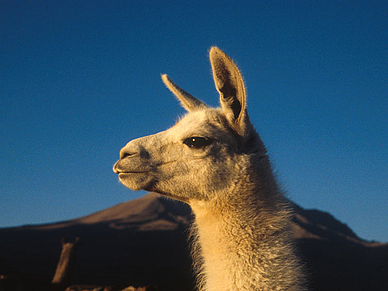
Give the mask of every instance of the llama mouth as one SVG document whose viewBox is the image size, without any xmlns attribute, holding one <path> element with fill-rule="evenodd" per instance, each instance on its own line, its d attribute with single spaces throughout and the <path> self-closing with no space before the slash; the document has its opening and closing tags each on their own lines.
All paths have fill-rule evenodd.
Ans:
<svg viewBox="0 0 388 291">
<path fill-rule="evenodd" d="M 133 171 L 129 172 L 120 172 L 118 173 L 119 177 L 123 176 L 127 176 L 133 174 L 146 174 L 149 172 L 145 171 Z"/>
<path fill-rule="evenodd" d="M 121 160 L 120 160 L 116 162 L 113 167 L 113 172 L 119 175 L 124 174 L 138 174 L 151 172 L 149 171 L 151 170 L 143 167 L 143 169 L 132 170 L 126 169 L 122 167 L 120 167 L 120 164 L 119 164 Z"/>
<path fill-rule="evenodd" d="M 158 164 L 157 164 L 153 167 L 148 167 L 145 169 L 132 170 L 124 169 L 119 166 L 119 164 L 121 160 L 120 160 L 116 162 L 113 167 L 113 172 L 120 175 L 121 174 L 142 174 L 149 173 L 156 170 L 159 167 L 171 164 L 177 162 L 177 160 L 173 160 Z"/>
</svg>

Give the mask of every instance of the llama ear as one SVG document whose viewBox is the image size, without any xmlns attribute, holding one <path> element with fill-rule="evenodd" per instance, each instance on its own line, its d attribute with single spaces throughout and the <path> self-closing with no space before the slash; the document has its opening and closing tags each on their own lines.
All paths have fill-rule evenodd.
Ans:
<svg viewBox="0 0 388 291">
<path fill-rule="evenodd" d="M 217 90 L 220 94 L 220 102 L 223 110 L 229 122 L 236 132 L 244 137 L 247 133 L 249 121 L 246 109 L 246 93 L 243 79 L 239 70 L 233 61 L 222 51 L 216 47 L 212 47 L 210 50 L 209 55 L 212 68 L 215 85 Z"/>
<path fill-rule="evenodd" d="M 204 103 L 185 91 L 179 87 L 173 82 L 171 80 L 166 74 L 162 74 L 161 77 L 163 82 L 166 86 L 178 99 L 181 103 L 182 107 L 188 111 L 194 111 L 208 107 Z"/>
</svg>

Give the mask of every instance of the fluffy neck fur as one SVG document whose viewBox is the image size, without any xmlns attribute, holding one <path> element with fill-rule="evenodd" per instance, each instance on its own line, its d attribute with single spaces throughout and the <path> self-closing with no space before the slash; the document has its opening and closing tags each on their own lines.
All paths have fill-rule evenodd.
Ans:
<svg viewBox="0 0 388 291">
<path fill-rule="evenodd" d="M 195 215 L 195 221 L 193 225 L 195 237 L 194 257 L 199 275 L 198 285 L 200 291 L 218 291 L 289 290 L 304 290 L 299 281 L 294 278 L 301 278 L 301 270 L 297 259 L 293 251 L 293 244 L 289 229 L 290 210 L 277 186 L 268 164 L 259 172 L 267 174 L 254 182 L 251 175 L 245 176 L 237 186 L 229 190 L 228 195 L 220 194 L 220 196 L 228 197 L 228 201 L 217 200 L 212 202 L 198 202 L 192 201 L 190 204 Z"/>
</svg>

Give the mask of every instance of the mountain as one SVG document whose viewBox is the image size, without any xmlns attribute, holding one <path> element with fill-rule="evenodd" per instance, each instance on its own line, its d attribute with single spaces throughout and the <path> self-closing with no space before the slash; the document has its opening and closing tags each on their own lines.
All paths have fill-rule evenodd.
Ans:
<svg viewBox="0 0 388 291">
<path fill-rule="evenodd" d="M 0 274 L 11 274 L 23 279 L 25 286 L 38 290 L 43 282 L 48 282 L 52 279 L 61 249 L 61 237 L 67 237 L 73 240 L 78 236 L 81 240 L 73 278 L 75 284 L 99 284 L 125 286 L 157 285 L 163 290 L 192 290 L 194 286 L 191 264 L 188 230 L 192 216 L 190 208 L 185 204 L 151 193 L 139 199 L 120 204 L 93 214 L 76 219 L 53 224 L 37 225 L 0 229 Z M 308 271 L 310 290 L 388 290 L 388 284 L 386 278 L 388 274 L 388 244 L 366 241 L 358 237 L 350 228 L 327 213 L 316 210 L 306 210 L 294 204 L 295 216 L 292 225 L 298 244 L 299 251 Z"/>
</svg>

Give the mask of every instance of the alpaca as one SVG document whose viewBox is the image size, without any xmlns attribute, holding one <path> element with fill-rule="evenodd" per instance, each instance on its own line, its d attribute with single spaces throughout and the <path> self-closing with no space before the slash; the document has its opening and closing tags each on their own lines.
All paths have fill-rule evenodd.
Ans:
<svg viewBox="0 0 388 291">
<path fill-rule="evenodd" d="M 288 202 L 277 185 L 264 145 L 249 120 L 246 107 L 246 93 L 244 83 L 239 70 L 233 61 L 217 47 L 211 47 L 209 54 L 215 85 L 220 95 L 221 108 L 211 108 L 173 83 L 167 75 L 162 75 L 162 79 L 167 88 L 176 96 L 188 113 L 169 129 L 159 133 L 130 141 L 120 152 L 120 158 L 113 167 L 114 172 L 118 174 L 120 182 L 132 190 L 142 189 L 159 193 L 167 197 L 189 203 L 194 214 L 193 230 L 195 234 L 194 259 L 198 275 L 198 289 L 202 291 L 304 290 L 302 269 L 296 255 L 290 228 L 291 211 Z"/>
</svg>

